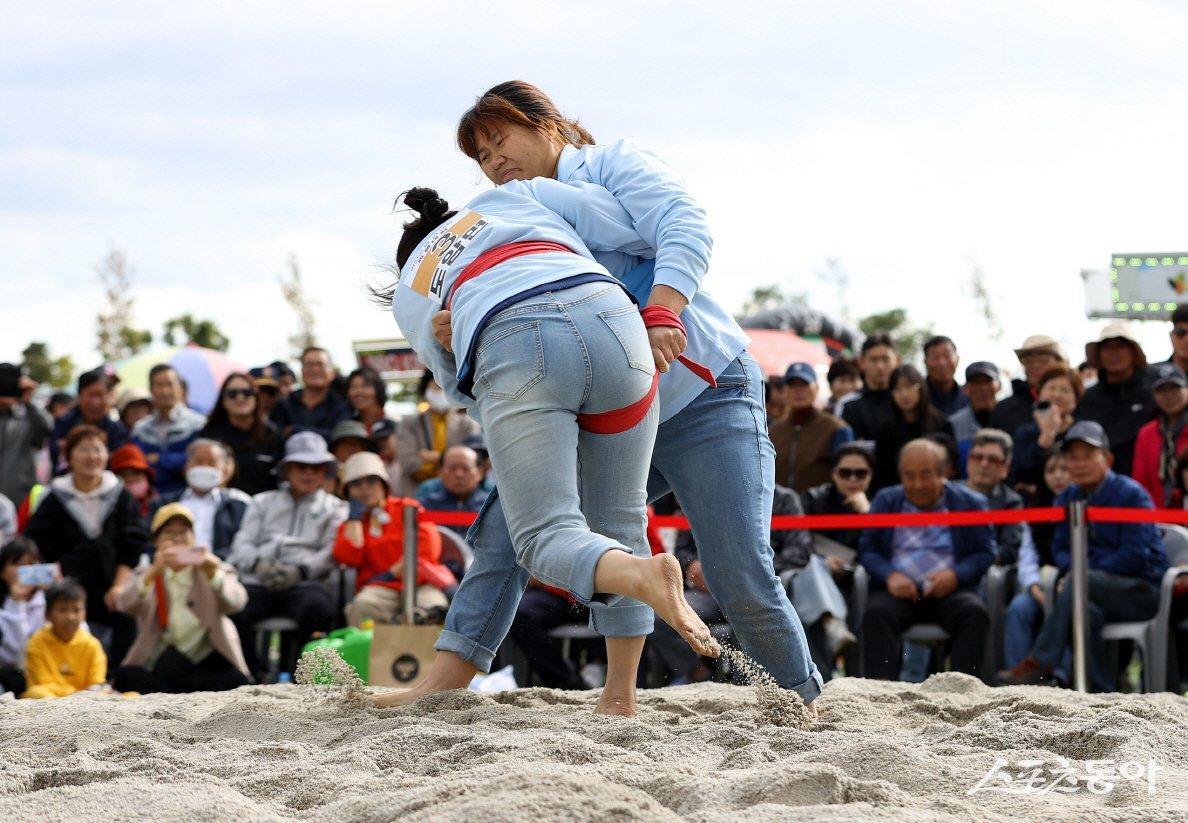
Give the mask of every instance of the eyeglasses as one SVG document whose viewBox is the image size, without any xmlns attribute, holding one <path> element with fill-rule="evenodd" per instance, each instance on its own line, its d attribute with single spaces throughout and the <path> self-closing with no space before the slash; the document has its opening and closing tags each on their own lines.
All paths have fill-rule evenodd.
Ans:
<svg viewBox="0 0 1188 823">
<path fill-rule="evenodd" d="M 225 397 L 228 399 L 246 398 L 255 396 L 256 392 L 252 389 L 248 388 L 234 388 L 226 390 Z"/>
<path fill-rule="evenodd" d="M 994 466 L 1005 464 L 1005 459 L 999 456 L 980 453 L 970 453 L 967 459 L 971 462 L 980 463 L 985 463 Z"/>
<path fill-rule="evenodd" d="M 859 468 L 855 469 L 838 467 L 836 471 L 840 479 L 845 480 L 850 480 L 852 479 L 863 480 L 870 476 L 870 470 L 866 468 Z"/>
<path fill-rule="evenodd" d="M 1172 331 L 1173 335 L 1178 338 L 1182 338 L 1188 335 L 1188 326 L 1175 326 Z"/>
</svg>

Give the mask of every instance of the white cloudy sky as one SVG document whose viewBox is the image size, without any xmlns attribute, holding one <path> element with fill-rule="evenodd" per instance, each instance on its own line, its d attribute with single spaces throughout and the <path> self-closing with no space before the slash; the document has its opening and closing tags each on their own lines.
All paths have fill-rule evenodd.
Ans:
<svg viewBox="0 0 1188 823">
<path fill-rule="evenodd" d="M 626 137 L 656 150 L 681 172 L 710 213 L 717 240 L 709 290 L 736 309 L 755 286 L 774 284 L 807 294 L 820 309 L 856 316 L 897 306 L 955 338 L 966 359 L 1010 359 L 1010 345 L 1041 329 L 1078 345 L 1101 324 L 1086 322 L 1079 271 L 1107 266 L 1111 251 L 1180 251 L 1188 247 L 1188 165 L 1185 161 L 1188 11 L 1175 2 L 844 2 L 715 3 L 697 2 L 388 2 L 16 3 L 0 4 L 0 359 L 15 359 L 30 340 L 41 339 L 85 365 L 94 364 L 94 317 L 102 295 L 92 268 L 112 246 L 125 251 L 135 267 L 136 321 L 151 328 L 184 311 L 215 319 L 232 340 L 231 354 L 249 365 L 284 356 L 295 322 L 275 283 L 290 253 L 298 255 L 317 303 L 319 336 L 341 362 L 350 360 L 350 340 L 392 335 L 392 320 L 366 303 L 361 286 L 391 254 L 399 233 L 392 198 L 410 185 L 434 185 L 459 203 L 488 185 L 451 143 L 455 118 L 487 87 L 513 77 L 534 81 L 603 140 Z M 998 345 L 987 339 L 967 287 L 971 260 L 986 272 L 1007 336 Z M 850 275 L 846 299 L 818 275 L 832 258 Z M 1166 326 L 1148 328 L 1149 355 L 1166 357 Z"/>
</svg>

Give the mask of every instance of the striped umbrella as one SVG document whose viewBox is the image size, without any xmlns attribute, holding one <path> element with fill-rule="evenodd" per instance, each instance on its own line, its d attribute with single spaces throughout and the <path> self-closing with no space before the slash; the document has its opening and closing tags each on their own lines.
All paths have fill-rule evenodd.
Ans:
<svg viewBox="0 0 1188 823">
<path fill-rule="evenodd" d="M 141 353 L 117 362 L 113 366 L 123 385 L 149 388 L 148 374 L 153 366 L 160 364 L 170 364 L 188 385 L 188 406 L 203 414 L 208 414 L 217 401 L 218 391 L 225 378 L 233 372 L 246 372 L 245 368 L 222 352 L 193 345 L 188 345 L 180 348 L 162 349 Z"/>
</svg>

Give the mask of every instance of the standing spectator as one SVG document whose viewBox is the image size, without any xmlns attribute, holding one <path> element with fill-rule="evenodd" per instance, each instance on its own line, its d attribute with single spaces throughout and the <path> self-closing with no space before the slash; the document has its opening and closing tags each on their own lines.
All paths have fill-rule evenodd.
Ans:
<svg viewBox="0 0 1188 823">
<path fill-rule="evenodd" d="M 894 485 L 897 480 L 896 471 L 899 451 L 909 441 L 934 433 L 942 433 L 952 439 L 952 429 L 948 421 L 929 401 L 924 378 L 913 365 L 901 365 L 894 370 L 890 379 L 892 403 L 890 412 L 876 430 L 876 465 L 875 488 L 879 489 Z"/>
<path fill-rule="evenodd" d="M 1098 383 L 1085 391 L 1078 410 L 1078 418 L 1099 422 L 1108 436 L 1114 458 L 1113 471 L 1127 476 L 1132 473 L 1134 450 L 1138 432 L 1154 415 L 1154 403 L 1147 375 L 1147 359 L 1128 323 L 1118 321 L 1106 325 L 1097 341 L 1086 345 L 1087 362 L 1098 371 Z"/>
<path fill-rule="evenodd" d="M 830 481 L 807 490 L 800 495 L 806 515 L 843 514 L 867 514 L 871 505 L 867 495 L 873 480 L 875 459 L 870 447 L 857 443 L 843 445 L 835 454 Z M 824 530 L 820 534 L 851 549 L 857 550 L 862 531 L 858 528 Z M 845 563 L 839 558 L 830 555 L 826 559 L 835 577 L 840 576 L 845 570 Z"/>
<path fill-rule="evenodd" d="M 123 483 L 125 488 L 138 504 L 138 510 L 147 525 L 152 504 L 158 496 L 153 485 L 154 471 L 139 448 L 134 443 L 127 443 L 112 452 L 109 461 L 109 468 Z"/>
<path fill-rule="evenodd" d="M 425 411 L 402 418 L 397 431 L 397 446 L 404 474 L 401 496 L 416 497 L 420 484 L 437 475 L 441 456 L 448 447 L 460 444 L 469 436 L 479 432 L 479 426 L 475 421 L 451 407 L 443 391 L 433 378 L 432 372 L 426 370 L 420 379 L 419 392 L 428 407 Z"/>
<path fill-rule="evenodd" d="M 120 422 L 124 425 L 127 431 L 131 432 L 135 424 L 152 413 L 153 409 L 152 395 L 142 389 L 135 387 L 129 387 L 120 394 L 116 404 Z"/>
<path fill-rule="evenodd" d="M 242 609 L 248 597 L 233 568 L 215 556 L 194 534 L 195 516 L 184 506 L 173 502 L 158 509 L 152 521 L 152 535 L 156 548 L 153 563 L 128 581 L 119 596 L 119 607 L 137 619 L 136 640 L 112 678 L 117 691 L 177 693 L 230 690 L 249 683 L 249 675 L 235 627 L 227 615 Z M 195 562 L 184 555 L 197 544 L 203 546 Z"/>
<path fill-rule="evenodd" d="M 769 434 L 776 451 L 776 483 L 791 488 L 799 493 L 828 480 L 832 469 L 832 456 L 840 446 L 853 440 L 853 431 L 841 419 L 815 408 L 818 386 L 816 370 L 807 362 L 796 362 L 789 367 L 784 378 L 785 415 L 770 426 Z"/>
<path fill-rule="evenodd" d="M 1188 373 L 1188 303 L 1180 303 L 1171 314 L 1170 319 L 1173 326 L 1169 335 L 1173 353 L 1167 362 L 1173 363 Z"/>
<path fill-rule="evenodd" d="M 864 675 L 870 678 L 893 680 L 900 671 L 899 635 L 915 621 L 938 622 L 952 637 L 950 654 L 953 670 L 979 677 L 988 631 L 988 613 L 975 588 L 995 558 L 994 530 L 988 525 L 965 526 L 921 526 L 866 530 L 861 538 L 859 560 L 871 577 L 872 589 L 862 623 Z M 898 459 L 902 483 L 878 492 L 870 508 L 871 514 L 966 511 L 985 511 L 988 505 L 980 495 L 945 479 L 948 455 L 944 448 L 929 440 L 916 440 L 905 445 Z"/>
<path fill-rule="evenodd" d="M 17 504 L 23 501 L 36 481 L 36 458 L 52 425 L 49 416 L 39 407 L 30 401 L 37 384 L 23 375 L 16 365 L 0 362 L 0 494 Z"/>
<path fill-rule="evenodd" d="M 29 585 L 20 582 L 19 567 L 41 563 L 41 558 L 35 544 L 26 537 L 19 536 L 7 541 L 0 550 L 0 692 L 9 691 L 16 695 L 23 693 L 27 687 L 24 673 L 27 643 L 34 633 L 45 625 L 45 587 Z"/>
<path fill-rule="evenodd" d="M 38 546 L 45 561 L 58 563 L 63 575 L 75 580 L 86 589 L 88 617 L 92 630 L 116 660 L 121 658 L 133 640 L 134 623 L 115 609 L 116 598 L 148 546 L 148 536 L 137 502 L 113 473 L 106 470 L 108 455 L 102 430 L 84 424 L 73 429 L 67 437 L 63 450 L 70 469 L 67 474 L 54 480 L 29 520 L 25 533 Z"/>
<path fill-rule="evenodd" d="M 839 414 L 839 406 L 842 398 L 860 390 L 862 386 L 862 378 L 859 363 L 856 358 L 840 356 L 832 359 L 827 375 L 827 385 L 829 386 L 830 396 L 824 409 L 832 414 Z"/>
<path fill-rule="evenodd" d="M 228 450 L 224 443 L 200 437 L 188 446 L 185 473 L 186 489 L 162 496 L 155 505 L 152 521 L 156 523 L 156 514 L 172 504 L 182 504 L 190 515 L 190 524 L 198 545 L 209 550 L 220 560 L 226 560 L 251 500 L 249 496 L 238 489 L 221 487 L 227 471 Z"/>
<path fill-rule="evenodd" d="M 1158 412 L 1156 418 L 1142 427 L 1137 435 L 1133 470 L 1133 476 L 1150 494 L 1157 508 L 1181 508 L 1182 500 L 1179 485 L 1177 457 L 1188 445 L 1188 377 L 1180 366 L 1167 361 L 1153 367 L 1152 393 Z"/>
<path fill-rule="evenodd" d="M 74 404 L 74 398 L 68 393 L 61 391 L 56 391 L 47 399 L 45 409 L 54 423 L 69 411 Z"/>
<path fill-rule="evenodd" d="M 900 361 L 899 355 L 891 336 L 877 333 L 866 338 L 862 345 L 859 361 L 862 367 L 863 387 L 859 392 L 842 399 L 840 415 L 853 430 L 857 439 L 873 440 L 881 423 L 890 417 L 892 407 L 890 378 Z"/>
<path fill-rule="evenodd" d="M 1051 367 L 1061 364 L 1068 365 L 1068 359 L 1059 343 L 1052 337 L 1045 335 L 1032 335 L 1026 338 L 1022 346 L 1014 351 L 1025 372 L 1025 379 L 1012 381 L 1013 395 L 997 404 L 988 423 L 989 427 L 999 429 L 1013 434 L 1021 427 L 1032 422 L 1033 405 L 1038 398 L 1040 378 Z"/>
<path fill-rule="evenodd" d="M 964 485 L 984 496 L 991 511 L 1023 509 L 1023 498 L 1004 482 L 1009 473 L 1012 455 L 1012 440 L 1009 434 L 995 429 L 982 429 L 977 432 L 972 439 L 967 461 L 967 480 Z M 1005 523 L 995 526 L 996 552 L 995 564 L 1008 565 L 1016 563 L 1024 535 L 1024 523 Z"/>
<path fill-rule="evenodd" d="M 1032 414 L 1033 419 L 1015 432 L 1015 454 L 1013 476 L 1020 483 L 1037 489 L 1042 482 L 1042 467 L 1045 453 L 1064 439 L 1065 434 L 1075 422 L 1078 406 L 1084 393 L 1079 373 L 1066 364 L 1059 364 L 1048 369 L 1038 381 L 1038 400 Z"/>
<path fill-rule="evenodd" d="M 107 658 L 100 643 L 83 625 L 87 618 L 87 593 L 74 580 L 66 579 L 52 585 L 46 595 L 46 615 L 48 623 L 29 639 L 26 650 L 26 666 L 27 688 L 22 698 L 46 698 L 63 697 L 105 684 L 107 675 Z"/>
<path fill-rule="evenodd" d="M 429 511 L 479 512 L 490 493 L 481 487 L 482 475 L 477 452 L 468 446 L 459 445 L 448 447 L 442 457 L 439 473 L 440 485 L 433 489 L 429 483 L 424 484 L 418 495 L 419 502 Z M 468 527 L 447 526 L 464 537 Z"/>
<path fill-rule="evenodd" d="M 318 347 L 309 347 L 301 354 L 302 374 L 302 388 L 285 397 L 283 393 L 272 412 L 272 420 L 280 429 L 283 437 L 287 439 L 297 432 L 310 431 L 317 433 L 324 441 L 329 439 L 336 424 L 351 417 L 352 410 L 346 400 L 331 389 L 336 373 L 328 351 Z"/>
<path fill-rule="evenodd" d="M 997 402 L 997 394 L 1001 387 L 998 368 L 995 364 L 985 361 L 978 361 L 969 365 L 965 372 L 966 382 L 962 389 L 969 400 L 969 405 L 951 415 L 949 420 L 954 433 L 960 464 L 964 467 L 973 436 L 978 430 L 991 427 L 989 423 Z"/>
<path fill-rule="evenodd" d="M 204 416 L 188 408 L 184 402 L 184 389 L 179 375 L 171 365 L 158 364 L 149 371 L 150 390 L 153 400 L 153 412 L 138 422 L 132 432 L 132 440 L 143 451 L 148 462 L 155 467 L 157 488 L 160 493 L 167 494 L 179 491 L 184 487 L 184 468 L 186 461 L 186 449 L 206 423 Z"/>
<path fill-rule="evenodd" d="M 1169 563 L 1158 531 L 1153 523 L 1095 523 L 1088 536 L 1089 668 L 1094 691 L 1114 691 L 1114 674 L 1108 670 L 1106 650 L 1101 631 L 1105 622 L 1149 620 L 1157 610 L 1161 578 Z M 1063 442 L 1073 483 L 1055 501 L 1062 507 L 1076 500 L 1087 500 L 1091 506 L 1153 510 L 1151 498 L 1135 480 L 1111 471 L 1110 441 L 1104 427 L 1095 421 L 1081 420 L 1070 429 Z M 1047 618 L 1028 656 L 1012 669 L 998 673 L 1003 685 L 1032 684 L 1050 680 L 1068 645 L 1072 628 L 1072 586 L 1061 584 L 1052 612 Z M 1062 575 L 1070 571 L 1070 532 L 1067 522 L 1058 524 L 1053 544 L 1053 558 Z"/>
<path fill-rule="evenodd" d="M 384 408 L 388 398 L 386 386 L 376 371 L 367 367 L 360 367 L 349 374 L 347 384 L 347 397 L 354 413 L 352 418 L 363 424 L 369 435 L 376 423 L 385 419 Z"/>
<path fill-rule="evenodd" d="M 378 455 L 364 452 L 352 456 L 347 462 L 344 477 L 345 490 L 349 497 L 349 512 L 346 521 L 339 526 L 333 550 L 334 558 L 339 562 L 359 569 L 355 597 L 345 610 L 348 624 L 358 626 L 369 619 L 377 623 L 392 623 L 402 609 L 404 584 L 404 506 L 416 501 L 390 496 L 386 471 Z M 423 610 L 448 608 L 448 601 L 445 591 L 458 584 L 453 575 L 440 561 L 442 545 L 441 536 L 435 525 L 426 521 L 417 525 L 417 565 L 416 606 Z"/>
<path fill-rule="evenodd" d="M 77 397 L 75 407 L 56 420 L 50 436 L 49 449 L 53 474 L 60 475 L 67 471 L 66 460 L 62 450 L 67 434 L 78 425 L 85 424 L 97 427 L 105 433 L 107 447 L 112 450 L 117 449 L 127 441 L 128 432 L 121 422 L 110 419 L 111 407 L 109 397 L 110 379 L 102 367 L 79 375 L 77 383 Z"/>
<path fill-rule="evenodd" d="M 230 448 L 236 471 L 230 485 L 250 496 L 261 492 L 274 490 L 277 486 L 276 468 L 283 450 L 279 429 L 266 417 L 262 403 L 263 392 L 249 374 L 233 373 L 225 379 L 220 389 L 219 399 L 199 437 L 221 441 Z"/>
<path fill-rule="evenodd" d="M 323 438 L 314 431 L 298 432 L 288 440 L 280 471 L 287 484 L 278 490 L 261 493 L 253 497 L 232 545 L 229 561 L 238 571 L 248 593 L 248 605 L 233 618 L 239 631 L 250 671 L 259 672 L 251 626 L 264 618 L 283 615 L 297 622 L 298 640 L 303 643 L 316 631 L 328 632 L 334 617 L 329 593 L 322 584 L 332 568 L 331 554 L 338 527 L 346 515 L 345 504 L 322 489 L 325 478 L 334 472 L 336 463 Z"/>
<path fill-rule="evenodd" d="M 927 386 L 929 401 L 944 417 L 949 417 L 969 405 L 969 399 L 955 379 L 959 359 L 954 342 L 948 336 L 938 335 L 925 342 L 923 347 L 927 380 Z"/>
</svg>

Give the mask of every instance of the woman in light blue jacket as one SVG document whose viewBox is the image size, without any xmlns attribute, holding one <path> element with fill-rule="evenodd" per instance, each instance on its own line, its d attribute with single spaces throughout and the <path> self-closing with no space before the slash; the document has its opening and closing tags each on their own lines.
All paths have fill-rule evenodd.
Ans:
<svg viewBox="0 0 1188 823">
<path fill-rule="evenodd" d="M 774 451 L 767 434 L 760 369 L 744 348 L 749 340 L 728 313 L 701 288 L 713 244 L 702 209 L 668 167 L 653 154 L 624 142 L 599 146 L 581 125 L 564 117 L 540 90 L 521 81 L 492 88 L 461 118 L 457 143 L 498 187 L 518 179 L 553 178 L 569 184 L 596 184 L 606 188 L 622 205 L 651 252 L 595 252 L 595 258 L 624 283 L 641 305 L 669 310 L 683 322 L 684 331 L 664 323 L 647 329 L 656 365 L 662 372 L 660 421 L 648 484 L 649 500 L 674 490 L 689 518 L 700 550 L 702 574 L 745 650 L 785 688 L 795 689 L 810 707 L 822 689 L 821 676 L 810 658 L 804 631 L 775 574 L 768 534 L 774 484 Z M 431 673 L 416 689 L 388 697 L 387 705 L 410 701 L 424 693 L 465 686 L 476 671 L 486 671 L 510 625 L 528 574 L 517 568 L 497 494 L 492 496 L 471 533 L 477 556 L 452 604 Z M 596 712 L 633 714 L 635 673 L 629 662 L 637 659 L 647 631 L 642 618 L 613 619 L 617 610 L 607 609 L 594 624 L 608 639 L 608 680 Z M 443 312 L 435 322 L 439 341 L 450 344 L 450 314 Z M 490 601 L 481 598 L 493 589 L 502 595 Z"/>
</svg>

